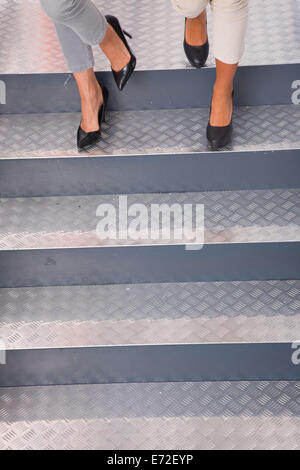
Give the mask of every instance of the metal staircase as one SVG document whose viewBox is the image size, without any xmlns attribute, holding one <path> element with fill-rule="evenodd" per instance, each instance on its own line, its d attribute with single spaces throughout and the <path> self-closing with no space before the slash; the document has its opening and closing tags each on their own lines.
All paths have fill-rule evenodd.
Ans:
<svg viewBox="0 0 300 470">
<path fill-rule="evenodd" d="M 76 152 L 75 135 L 80 118 L 75 83 L 67 71 L 51 24 L 40 11 L 38 1 L 0 1 L 1 74 L 0 79 L 0 219 L 0 336 L 6 347 L 6 364 L 0 365 L 0 449 L 261 449 L 300 448 L 300 365 L 293 358 L 300 335 L 300 105 L 300 37 L 300 2 L 292 0 L 250 0 L 250 18 L 246 50 L 236 81 L 233 148 L 214 153 L 207 150 L 205 132 L 214 73 L 212 57 L 204 70 L 189 69 L 182 50 L 183 23 L 168 1 L 110 0 L 109 13 L 117 14 L 134 37 L 133 47 L 138 58 L 138 70 L 122 95 L 118 91 L 100 53 L 95 56 L 99 79 L 111 90 L 110 113 L 103 127 L 103 139 L 90 154 Z M 184 243 L 166 243 L 101 240 L 96 236 L 96 209 L 100 203 L 117 203 L 119 195 L 128 195 L 128 203 L 205 204 L 205 246 L 200 250 L 186 250 Z M 108 14 L 104 0 L 93 0 Z"/>
</svg>

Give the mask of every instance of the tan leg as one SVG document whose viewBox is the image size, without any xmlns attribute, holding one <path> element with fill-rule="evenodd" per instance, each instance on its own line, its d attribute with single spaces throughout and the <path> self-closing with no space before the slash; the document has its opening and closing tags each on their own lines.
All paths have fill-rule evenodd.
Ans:
<svg viewBox="0 0 300 470">
<path fill-rule="evenodd" d="M 101 88 L 96 78 L 93 68 L 78 73 L 74 73 L 74 75 L 78 88 L 81 101 L 82 119 L 81 124 L 82 129 L 87 132 L 97 131 L 99 128 L 98 115 L 103 99 Z M 130 55 L 126 47 L 111 26 L 108 24 L 105 36 L 100 45 L 100 47 L 109 60 L 114 71 L 119 71 L 130 61 Z"/>
<path fill-rule="evenodd" d="M 127 65 L 130 59 L 130 54 L 128 50 L 117 34 L 112 27 L 108 23 L 106 34 L 103 40 L 100 44 L 100 47 L 110 62 L 113 69 L 117 72 L 119 71 Z"/>
<path fill-rule="evenodd" d="M 97 131 L 99 128 L 98 113 L 103 101 L 102 93 L 101 88 L 96 78 L 93 68 L 89 68 L 91 69 L 78 73 L 74 73 L 74 75 L 78 88 L 81 101 L 81 105 L 82 117 L 81 125 L 82 129 L 86 132 L 90 132 Z"/>
<path fill-rule="evenodd" d="M 200 46 L 206 43 L 207 39 L 207 26 L 206 22 L 207 18 L 206 13 L 206 9 L 202 13 L 195 18 L 187 18 L 186 23 L 186 41 L 189 45 L 194 46 Z"/>
<path fill-rule="evenodd" d="M 233 81 L 238 65 L 239 64 L 226 64 L 216 59 L 216 79 L 214 87 L 211 110 L 210 123 L 213 126 L 225 126 L 229 124 L 231 119 L 232 113 L 232 99 Z"/>
</svg>

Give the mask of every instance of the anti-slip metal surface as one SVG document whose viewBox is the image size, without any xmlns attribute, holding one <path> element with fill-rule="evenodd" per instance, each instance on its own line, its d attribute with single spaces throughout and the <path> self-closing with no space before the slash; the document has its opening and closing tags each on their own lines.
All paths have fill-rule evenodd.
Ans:
<svg viewBox="0 0 300 470">
<path fill-rule="evenodd" d="M 40 11 L 39 0 L 0 0 L 0 38 L 1 46 L 0 69 L 2 74 L 46 73 L 57 72 L 66 72 L 67 70 L 54 30 L 52 22 Z M 117 14 L 124 28 L 131 32 L 133 36 L 132 45 L 138 59 L 138 69 L 180 69 L 189 67 L 182 48 L 184 19 L 174 11 L 169 0 L 110 0 L 109 5 L 103 0 L 93 0 L 103 13 Z M 295 63 L 300 62 L 299 17 L 299 2 L 294 0 L 263 0 L 250 0 L 249 10 L 250 10 L 246 49 L 241 65 L 249 65 Z M 95 47 L 96 70 L 108 70 L 110 66 Z M 208 24 L 211 44 L 212 17 L 209 10 Z M 209 66 L 213 65 L 212 53 L 208 61 Z"/>
<path fill-rule="evenodd" d="M 300 382 L 217 382 L 189 383 L 92 385 L 13 388 L 4 388 L 0 390 L 0 449 L 176 449 L 299 449 L 300 436 L 299 431 L 300 406 L 299 402 Z"/>
<path fill-rule="evenodd" d="M 102 139 L 88 155 L 92 156 L 146 154 L 176 154 L 192 152 L 207 152 L 206 127 L 209 113 L 209 109 L 202 108 L 198 109 L 130 111 L 124 112 L 112 112 L 108 114 L 107 122 L 103 124 L 103 132 Z M 0 115 L 0 158 L 5 159 L 47 157 L 62 157 L 79 155 L 76 145 L 76 133 L 80 120 L 80 115 L 76 113 L 57 113 L 59 114 L 25 115 Z M 283 149 L 297 149 L 300 145 L 300 106 L 293 105 L 237 107 L 234 112 L 234 137 L 232 150 L 237 152 L 250 151 L 273 151 Z"/>
<path fill-rule="evenodd" d="M 81 116 L 76 113 L 9 115 L 0 116 L 0 193 L 2 197 L 94 194 L 142 193 L 240 189 L 291 188 L 300 187 L 300 106 L 292 105 L 236 107 L 234 113 L 234 131 L 232 151 L 212 152 L 207 148 L 206 127 L 209 109 L 159 110 L 110 112 L 102 128 L 102 139 L 96 147 L 89 152 L 78 153 L 76 145 L 76 132 Z"/>
<path fill-rule="evenodd" d="M 89 346 L 97 345 L 141 344 L 213 342 L 258 342 L 297 341 L 300 337 L 300 281 L 268 281 L 154 284 L 56 287 L 34 288 L 0 289 L 0 336 L 5 343 L 7 349 L 23 348 Z"/>
<path fill-rule="evenodd" d="M 192 230 L 200 232 L 202 226 L 201 218 L 196 218 L 196 205 L 204 205 L 204 213 L 205 243 L 295 242 L 300 240 L 300 190 L 228 191 L 193 193 L 153 194 L 128 195 L 125 204 L 129 208 L 139 208 L 134 217 L 128 213 L 128 221 L 133 222 L 138 215 L 140 225 L 133 237 L 127 230 L 130 224 L 123 229 L 118 223 L 119 215 L 123 217 L 125 213 L 119 212 L 120 196 L 83 196 L 39 198 L 12 198 L 0 200 L 0 250 L 8 250 L 87 247 L 100 246 L 185 244 L 189 242 L 188 235 L 177 233 L 173 229 L 182 229 L 181 218 L 185 214 L 185 224 Z M 159 223 L 156 230 L 151 212 L 156 203 L 163 210 L 168 206 L 171 210 L 171 219 L 159 217 Z M 201 243 L 201 239 L 190 238 L 190 243 Z M 177 203 L 177 213 L 172 213 L 172 205 Z M 106 224 L 98 225 L 106 214 Z M 166 231 L 168 225 L 170 223 L 170 235 Z M 144 211 L 138 206 L 132 204 L 142 204 Z M 190 203 L 192 212 L 187 211 Z M 180 211 L 181 217 L 177 216 Z"/>
<path fill-rule="evenodd" d="M 117 380 L 207 380 L 256 378 L 299 380 L 299 367 L 291 363 L 291 341 L 299 339 L 299 281 L 256 281 L 246 282 L 24 288 L 0 290 L 0 336 L 8 342 L 8 362 L 0 384 L 77 383 Z M 0 389 L 0 448 L 286 448 L 299 448 L 299 382 L 147 384 Z M 109 271 L 119 263 L 120 270 L 138 283 L 144 277 L 135 273 L 135 263 L 146 266 L 154 280 L 160 277 L 151 271 L 151 252 L 142 259 L 133 251 L 125 264 L 111 251 L 102 265 L 93 250 L 71 250 L 62 254 L 39 250 L 24 253 L 19 249 L 99 246 L 106 244 L 95 237 L 96 208 L 100 202 L 116 202 L 117 197 L 92 197 L 0 200 L 0 249 L 16 251 L 0 253 L 6 285 L 28 285 L 101 281 L 97 269 L 103 270 L 105 280 L 121 280 Z M 206 212 L 206 240 L 213 242 L 242 242 L 234 257 L 214 249 L 208 261 L 193 263 L 194 276 L 201 269 L 214 279 L 208 268 L 217 259 L 222 270 L 229 259 L 233 267 L 228 278 L 267 278 L 272 271 L 285 279 L 288 265 L 297 276 L 297 252 L 289 241 L 299 240 L 299 195 L 297 190 L 273 190 L 201 194 L 132 196 L 129 202 L 158 202 L 205 203 Z M 103 129 L 103 140 L 90 156 L 165 154 L 172 155 L 207 151 L 204 135 L 208 114 L 207 110 L 112 113 Z M 38 0 L 0 0 L 1 74 L 67 72 L 50 20 L 39 12 Z M 169 1 L 128 1 L 111 0 L 110 9 L 134 35 L 134 49 L 138 54 L 138 70 L 189 69 L 182 50 L 183 20 L 172 10 Z M 29 160 L 76 156 L 75 134 L 80 118 L 78 114 L 1 117 L 0 158 L 9 162 Z M 299 63 L 299 2 L 250 0 L 250 23 L 242 65 Z M 236 109 L 234 151 L 241 152 L 257 150 L 274 151 L 299 148 L 299 113 L 296 105 Z M 157 343 L 230 342 L 250 342 L 239 345 L 196 345 L 195 350 L 186 345 L 160 347 Z M 246 266 L 243 256 L 249 244 L 262 241 L 280 243 L 269 251 L 272 243 L 260 244 L 259 253 L 249 250 Z M 176 271 L 188 272 L 177 253 L 177 266 L 173 263 L 166 277 L 174 279 Z M 109 70 L 100 53 L 96 51 L 96 69 Z M 9 102 L 14 89 L 7 80 Z M 118 344 L 132 345 L 131 349 L 113 348 Z M 135 347 L 139 342 L 157 348 Z M 72 265 L 79 279 L 71 279 Z M 95 344 L 113 347 L 87 348 Z M 170 41 L 177 45 L 170 53 Z M 49 350 L 27 350 L 35 347 Z M 214 65 L 211 56 L 207 65 Z"/>
</svg>

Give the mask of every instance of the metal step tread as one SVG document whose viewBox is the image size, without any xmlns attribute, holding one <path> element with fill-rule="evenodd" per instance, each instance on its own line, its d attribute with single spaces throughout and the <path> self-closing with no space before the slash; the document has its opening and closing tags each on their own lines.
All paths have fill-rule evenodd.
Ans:
<svg viewBox="0 0 300 470">
<path fill-rule="evenodd" d="M 300 435 L 299 429 L 300 419 L 300 405 L 299 400 L 300 382 L 205 382 L 197 383 L 185 382 L 185 383 L 86 385 L 11 388 L 0 388 L 1 405 L 0 410 L 0 449 L 183 449 L 299 449 Z"/>
<path fill-rule="evenodd" d="M 76 133 L 80 120 L 80 115 L 76 113 L 64 113 L 4 115 L 0 116 L 1 133 L 0 138 L 0 159 L 33 158 L 67 157 L 76 156 L 84 158 L 96 156 L 124 155 L 150 155 L 165 154 L 200 153 L 207 152 L 206 127 L 208 120 L 209 112 L 207 108 L 193 109 L 125 111 L 108 113 L 107 122 L 103 124 L 102 140 L 88 153 L 78 153 L 76 145 Z M 258 151 L 274 151 L 282 149 L 300 149 L 300 106 L 291 105 L 276 105 L 237 107 L 234 111 L 234 136 L 232 148 L 223 149 L 237 152 Z"/>
<path fill-rule="evenodd" d="M 0 336 L 5 342 L 7 349 L 76 347 L 83 346 L 110 345 L 223 342 L 291 342 L 299 340 L 300 322 L 300 280 L 288 281 L 253 281 L 147 284 L 24 288 L 0 289 Z"/>
<path fill-rule="evenodd" d="M 185 204 L 192 204 L 194 209 L 197 203 L 204 205 L 205 243 L 216 243 L 286 242 L 300 241 L 300 188 L 289 190 L 229 191 L 182 193 L 150 194 L 127 195 L 127 206 L 134 204 L 143 204 L 146 209 L 140 218 L 149 229 L 141 230 L 141 237 L 138 241 L 124 233 L 115 232 L 112 225 L 106 233 L 97 233 L 96 229 L 101 217 L 95 214 L 99 204 L 111 204 L 112 209 L 109 218 L 112 223 L 119 217 L 119 195 L 46 197 L 40 198 L 16 198 L 0 199 L 0 250 L 7 250 L 61 248 L 91 247 L 104 246 L 185 244 L 184 238 L 176 238 L 171 229 L 171 238 L 162 239 L 162 230 L 167 227 L 161 219 L 158 233 L 151 232 L 151 204 L 166 204 L 170 207 L 176 203 L 182 212 Z M 189 215 L 186 220 L 195 223 L 195 210 L 193 210 L 192 219 Z M 132 221 L 132 217 L 128 216 L 128 222 Z"/>
<path fill-rule="evenodd" d="M 131 32 L 133 36 L 132 46 L 138 58 L 137 70 L 185 69 L 189 67 L 182 48 L 184 20 L 173 8 L 170 1 L 152 0 L 150 9 L 148 0 L 128 0 L 125 6 L 123 0 L 110 0 L 109 7 L 101 0 L 93 0 L 104 14 L 110 13 L 118 16 L 124 28 Z M 47 73 L 67 72 L 66 64 L 56 37 L 52 22 L 46 19 L 40 8 L 38 0 L 26 1 L 12 0 L 0 4 L 0 40 L 3 45 L 3 53 L 0 60 L 0 69 L 2 74 Z M 300 46 L 298 31 L 299 11 L 297 3 L 293 0 L 277 0 L 275 5 L 274 0 L 251 0 L 249 7 L 249 24 L 245 52 L 240 65 L 280 64 L 300 62 L 299 50 Z M 96 70 L 109 70 L 109 64 L 100 53 L 100 49 L 95 48 Z M 210 11 L 208 7 L 208 25 L 210 41 L 212 46 L 212 20 Z M 208 62 L 208 66 L 215 65 L 211 53 Z M 282 41 L 281 30 L 285 30 L 285 41 Z M 264 34 L 267 27 L 268 35 Z"/>
</svg>

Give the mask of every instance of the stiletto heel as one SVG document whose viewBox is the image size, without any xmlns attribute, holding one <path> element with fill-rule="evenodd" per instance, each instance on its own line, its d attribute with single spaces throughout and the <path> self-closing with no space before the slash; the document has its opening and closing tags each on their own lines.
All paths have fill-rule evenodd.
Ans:
<svg viewBox="0 0 300 470">
<path fill-rule="evenodd" d="M 186 20 L 185 18 L 184 40 L 183 45 L 186 56 L 192 66 L 198 68 L 202 68 L 205 64 L 207 60 L 209 52 L 209 43 L 207 38 L 207 40 L 203 45 L 199 46 L 193 46 L 189 45 L 186 41 Z"/>
<path fill-rule="evenodd" d="M 105 87 L 102 88 L 103 98 L 103 106 L 102 121 L 100 122 L 106 122 L 106 116 L 107 104 L 109 96 L 109 93 L 107 88 Z"/>
<path fill-rule="evenodd" d="M 119 71 L 115 71 L 112 69 L 113 74 L 114 78 L 119 90 L 123 90 L 128 81 L 132 74 L 136 66 L 136 58 L 132 52 L 125 37 L 126 34 L 130 38 L 132 38 L 130 34 L 122 29 L 118 19 L 115 17 L 110 15 L 106 15 L 107 21 L 117 34 L 124 44 L 130 54 L 130 59 L 128 63 L 124 68 Z"/>
<path fill-rule="evenodd" d="M 231 120 L 227 126 L 212 126 L 210 123 L 210 118 L 209 116 L 209 120 L 206 133 L 208 142 L 209 142 L 210 149 L 215 151 L 230 145 L 232 140 L 232 131 L 233 127 L 232 122 L 232 115 Z M 234 94 L 234 90 L 232 93 L 232 101 Z M 210 107 L 210 114 L 211 116 L 211 105 Z"/>
<path fill-rule="evenodd" d="M 100 85 L 102 91 L 103 99 L 103 103 L 100 108 L 98 113 L 99 129 L 96 131 L 90 132 L 86 132 L 79 126 L 77 134 L 77 147 L 81 150 L 91 146 L 97 143 L 101 138 L 101 124 L 105 121 L 107 104 L 109 96 L 109 93 L 106 87 Z"/>
</svg>

